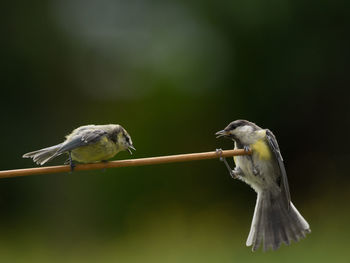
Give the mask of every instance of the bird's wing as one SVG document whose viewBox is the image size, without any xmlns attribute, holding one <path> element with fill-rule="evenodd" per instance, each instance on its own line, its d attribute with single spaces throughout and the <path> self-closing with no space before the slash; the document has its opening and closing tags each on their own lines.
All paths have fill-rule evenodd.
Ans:
<svg viewBox="0 0 350 263">
<path fill-rule="evenodd" d="M 107 133 L 107 132 L 103 130 L 99 129 L 95 129 L 91 130 L 83 130 L 75 135 L 70 139 L 63 143 L 62 147 L 59 149 L 57 153 L 59 154 L 70 151 L 74 149 L 79 147 L 84 146 L 95 143 L 102 137 L 108 134 Z"/>
<path fill-rule="evenodd" d="M 274 135 L 270 130 L 266 129 L 266 137 L 269 145 L 277 160 L 278 165 L 280 170 L 281 177 L 281 181 L 280 185 L 282 192 L 283 192 L 286 199 L 288 210 L 290 207 L 290 203 L 291 199 L 290 194 L 288 180 L 282 156 L 276 139 Z"/>
</svg>

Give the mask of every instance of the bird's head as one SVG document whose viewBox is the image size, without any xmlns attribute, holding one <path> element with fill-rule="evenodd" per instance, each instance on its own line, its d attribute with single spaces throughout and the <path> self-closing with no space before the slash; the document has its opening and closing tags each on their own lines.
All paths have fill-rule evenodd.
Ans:
<svg viewBox="0 0 350 263">
<path fill-rule="evenodd" d="M 253 123 L 246 120 L 237 120 L 232 122 L 223 130 L 219 131 L 214 135 L 217 135 L 217 138 L 221 137 L 225 137 L 229 138 L 233 140 L 238 140 L 242 141 L 245 138 L 257 130 L 260 129 L 258 126 Z"/>
<path fill-rule="evenodd" d="M 122 126 L 118 125 L 117 129 L 116 127 L 116 133 L 117 137 L 116 144 L 123 150 L 128 150 L 131 155 L 132 153 L 131 149 L 132 150 L 136 151 L 135 146 L 134 148 L 133 143 L 131 137 L 128 133 Z"/>
</svg>

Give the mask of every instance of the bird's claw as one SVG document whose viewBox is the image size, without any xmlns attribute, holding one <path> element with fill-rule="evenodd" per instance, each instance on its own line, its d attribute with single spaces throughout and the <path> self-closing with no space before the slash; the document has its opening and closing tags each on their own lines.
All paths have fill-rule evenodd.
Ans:
<svg viewBox="0 0 350 263">
<path fill-rule="evenodd" d="M 245 150 L 243 151 L 249 152 L 251 150 L 250 146 L 246 145 L 244 145 L 243 149 Z"/>
<path fill-rule="evenodd" d="M 73 172 L 76 166 L 73 161 L 72 163 L 71 161 L 70 166 L 70 170 L 71 168 L 70 173 L 72 173 Z"/>
<path fill-rule="evenodd" d="M 71 174 L 74 170 L 74 169 L 76 166 L 73 161 L 71 156 L 71 152 L 69 150 L 69 159 L 67 160 L 70 166 L 70 172 Z"/>
<path fill-rule="evenodd" d="M 243 173 L 241 169 L 242 168 L 240 168 L 236 166 L 235 169 L 232 170 L 232 175 L 234 176 L 231 176 L 235 179 L 236 179 L 244 174 Z"/>
<path fill-rule="evenodd" d="M 220 162 L 221 161 L 224 161 L 224 157 L 222 155 L 223 152 L 221 148 L 220 149 L 216 149 L 216 153 L 219 157 Z"/>
</svg>

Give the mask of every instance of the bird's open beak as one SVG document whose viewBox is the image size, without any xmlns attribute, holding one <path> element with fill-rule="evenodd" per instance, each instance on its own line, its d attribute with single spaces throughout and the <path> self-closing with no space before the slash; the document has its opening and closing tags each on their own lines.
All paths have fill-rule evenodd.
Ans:
<svg viewBox="0 0 350 263">
<path fill-rule="evenodd" d="M 131 150 L 137 151 L 136 150 L 136 149 L 133 145 L 129 145 L 127 150 L 128 150 L 131 155 L 132 155 L 132 151 Z"/>
<path fill-rule="evenodd" d="M 218 137 L 215 138 L 225 137 L 223 136 L 228 136 L 229 134 L 227 131 L 223 130 L 219 131 L 214 134 Z"/>
</svg>

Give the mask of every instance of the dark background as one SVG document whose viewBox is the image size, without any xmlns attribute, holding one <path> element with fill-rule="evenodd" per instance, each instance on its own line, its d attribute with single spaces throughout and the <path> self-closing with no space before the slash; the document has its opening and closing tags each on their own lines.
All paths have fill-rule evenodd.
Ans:
<svg viewBox="0 0 350 263">
<path fill-rule="evenodd" d="M 231 141 L 215 139 L 214 133 L 236 119 L 247 119 L 273 131 L 277 137 L 286 163 L 293 202 L 310 224 L 312 232 L 305 240 L 274 252 L 252 252 L 245 246 L 255 203 L 255 193 L 247 186 L 230 178 L 223 164 L 216 160 L 143 167 L 135 167 L 51 175 L 42 175 L 0 180 L 0 262 L 282 262 L 348 262 L 349 227 L 350 215 L 349 145 L 350 23 L 349 6 L 337 1 L 256 1 L 184 1 L 119 0 L 85 1 L 81 0 L 31 1 L 5 1 L 1 6 L 1 130 L 1 169 L 36 167 L 30 160 L 21 158 L 23 153 L 61 142 L 66 134 L 80 125 L 118 123 L 124 126 L 132 136 L 137 152 L 130 157 L 126 151 L 117 155 L 116 159 L 135 158 L 233 148 Z M 59 165 L 65 160 L 61 157 L 51 163 Z"/>
</svg>

